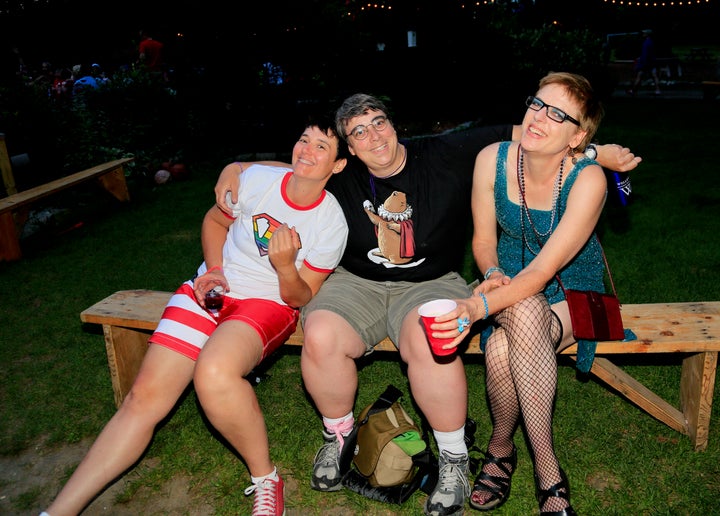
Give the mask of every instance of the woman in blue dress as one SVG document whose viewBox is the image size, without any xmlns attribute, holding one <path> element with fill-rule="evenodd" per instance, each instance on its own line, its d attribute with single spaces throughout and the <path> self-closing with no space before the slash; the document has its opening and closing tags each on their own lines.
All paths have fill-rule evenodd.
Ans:
<svg viewBox="0 0 720 516">
<path fill-rule="evenodd" d="M 552 73 L 541 80 L 536 95 L 528 97 L 520 141 L 491 144 L 478 154 L 475 166 L 472 199 L 474 231 L 472 246 L 478 269 L 484 273 L 484 280 L 475 290 L 472 298 L 458 301 L 457 311 L 438 319 L 434 328 L 443 336 L 453 337 L 455 346 L 464 338 L 457 321 L 467 317 L 470 323 L 493 316 L 488 338 L 484 342 L 487 390 L 494 429 L 469 501 L 472 508 L 485 511 L 499 507 L 509 496 L 512 475 L 518 463 L 513 435 L 522 420 L 531 447 L 540 515 L 575 515 L 569 499 L 569 485 L 553 448 L 552 413 L 557 381 L 556 353 L 574 342 L 572 325 L 563 292 L 554 276 L 560 275 L 565 288 L 602 291 L 604 266 L 601 249 L 594 233 L 606 199 L 607 182 L 601 166 L 583 154 L 602 118 L 603 110 L 589 82 L 584 77 L 567 73 Z"/>
</svg>

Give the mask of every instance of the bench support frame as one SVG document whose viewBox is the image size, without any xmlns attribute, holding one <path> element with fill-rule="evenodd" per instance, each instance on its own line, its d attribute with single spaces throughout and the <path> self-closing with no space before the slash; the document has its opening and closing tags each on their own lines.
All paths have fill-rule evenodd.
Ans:
<svg viewBox="0 0 720 516">
<path fill-rule="evenodd" d="M 12 261 L 21 259 L 20 236 L 22 229 L 28 218 L 30 205 L 39 200 L 83 182 L 96 179 L 101 187 L 118 200 L 124 202 L 130 201 L 130 197 L 125 177 L 124 164 L 131 162 L 134 158 L 124 158 L 105 163 L 21 192 L 15 193 L 4 198 L 0 199 L 0 260 Z"/>
<path fill-rule="evenodd" d="M 720 302 L 693 302 L 623 305 L 623 316 L 626 327 L 631 328 L 638 336 L 637 341 L 621 342 L 599 342 L 590 373 L 648 414 L 681 434 L 689 436 L 696 452 L 705 450 L 708 443 L 718 355 L 720 348 Z M 147 349 L 147 341 L 156 327 L 171 293 L 145 290 L 130 290 L 117 292 L 82 312 L 81 319 L 84 323 L 102 324 L 116 407 L 120 406 L 132 385 Z M 676 407 L 659 396 L 608 359 L 608 355 L 620 355 L 637 353 L 681 353 L 683 357 L 679 389 L 680 407 Z M 302 328 L 298 328 L 285 345 L 302 345 L 303 339 Z M 473 336 L 465 353 L 480 354 L 478 336 Z M 378 351 L 395 351 L 395 347 L 388 338 L 375 346 Z M 561 352 L 576 360 L 576 344 Z"/>
</svg>

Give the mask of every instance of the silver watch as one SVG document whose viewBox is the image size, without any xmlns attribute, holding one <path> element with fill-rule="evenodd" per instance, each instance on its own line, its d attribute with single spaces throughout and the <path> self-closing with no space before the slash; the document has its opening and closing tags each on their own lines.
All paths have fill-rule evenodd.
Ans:
<svg viewBox="0 0 720 516">
<path fill-rule="evenodd" d="M 598 154 L 596 145 L 591 143 L 587 145 L 584 154 L 590 159 L 594 160 L 596 159 Z"/>
</svg>

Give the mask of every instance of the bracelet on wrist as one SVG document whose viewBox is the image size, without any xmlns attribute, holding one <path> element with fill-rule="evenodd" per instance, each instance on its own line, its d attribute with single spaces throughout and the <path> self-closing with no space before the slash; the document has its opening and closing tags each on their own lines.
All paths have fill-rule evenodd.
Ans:
<svg viewBox="0 0 720 516">
<path fill-rule="evenodd" d="M 483 317 L 481 318 L 484 320 L 488 318 L 489 314 L 489 307 L 487 299 L 484 293 L 481 292 L 477 294 L 482 299 L 484 306 L 485 312 Z"/>
<path fill-rule="evenodd" d="M 208 269 L 206 272 L 207 273 L 214 272 L 212 271 L 217 270 L 221 272 L 221 273 L 223 272 L 223 268 L 220 266 L 216 265 Z"/>
<path fill-rule="evenodd" d="M 495 272 L 500 272 L 504 277 L 505 273 L 500 267 L 494 266 L 489 268 L 488 268 L 484 275 L 484 279 L 487 280 L 489 279 L 491 275 Z"/>
</svg>

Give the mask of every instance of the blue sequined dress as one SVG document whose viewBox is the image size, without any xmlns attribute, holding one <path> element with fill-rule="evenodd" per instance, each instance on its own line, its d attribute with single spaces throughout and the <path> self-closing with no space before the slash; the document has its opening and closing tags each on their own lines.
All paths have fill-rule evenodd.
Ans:
<svg viewBox="0 0 720 516">
<path fill-rule="evenodd" d="M 509 277 L 513 277 L 532 261 L 540 249 L 540 244 L 520 204 L 509 199 L 507 193 L 507 158 L 510 142 L 503 142 L 499 148 L 496 167 L 495 191 L 496 216 L 501 230 L 498 242 L 498 251 L 499 265 Z M 594 233 L 577 255 L 560 273 L 563 284 L 567 289 L 590 290 L 604 292 L 603 276 L 605 267 L 599 242 Z M 577 177 L 587 165 L 594 163 L 591 159 L 583 158 L 577 162 L 563 180 L 558 206 L 558 214 L 555 218 L 553 232 L 566 209 L 568 195 Z M 551 221 L 551 211 L 529 209 L 533 224 L 539 233 L 546 233 Z M 564 300 L 565 296 L 555 278 L 544 288 L 544 293 L 551 305 Z M 540 236 L 540 242 L 544 245 L 551 233 L 546 236 Z M 524 239 L 520 229 L 524 226 Z"/>
</svg>

